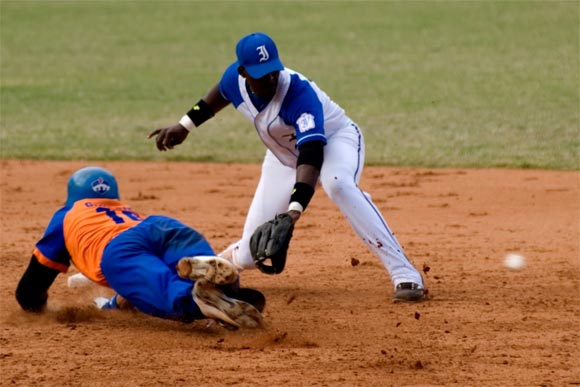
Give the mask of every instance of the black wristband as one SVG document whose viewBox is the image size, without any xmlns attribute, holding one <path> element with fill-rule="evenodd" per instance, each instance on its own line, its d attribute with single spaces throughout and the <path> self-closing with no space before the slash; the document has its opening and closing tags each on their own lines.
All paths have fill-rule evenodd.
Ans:
<svg viewBox="0 0 580 387">
<path fill-rule="evenodd" d="M 214 113 L 209 105 L 201 98 L 192 108 L 192 109 L 187 112 L 187 116 L 190 118 L 195 125 L 197 127 L 206 121 L 214 116 Z"/>
<path fill-rule="evenodd" d="M 301 182 L 297 182 L 294 186 L 290 199 L 290 203 L 294 202 L 298 202 L 302 207 L 304 211 L 311 200 L 315 191 L 314 187 L 309 184 Z"/>
</svg>

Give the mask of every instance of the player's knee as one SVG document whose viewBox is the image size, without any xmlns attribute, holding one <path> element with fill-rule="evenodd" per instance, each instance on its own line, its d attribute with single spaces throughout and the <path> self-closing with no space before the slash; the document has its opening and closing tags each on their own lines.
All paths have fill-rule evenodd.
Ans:
<svg viewBox="0 0 580 387">
<path fill-rule="evenodd" d="M 344 178 L 337 176 L 333 176 L 325 179 L 321 179 L 321 183 L 325 191 L 332 200 L 335 201 L 341 198 L 349 193 L 352 189 L 356 189 L 356 186 L 352 180 L 348 180 Z"/>
</svg>

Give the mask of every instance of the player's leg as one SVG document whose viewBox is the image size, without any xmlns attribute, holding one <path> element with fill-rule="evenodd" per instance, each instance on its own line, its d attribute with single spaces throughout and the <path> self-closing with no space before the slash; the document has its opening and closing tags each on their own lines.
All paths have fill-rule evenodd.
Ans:
<svg viewBox="0 0 580 387">
<path fill-rule="evenodd" d="M 222 315 L 204 313 L 203 305 L 208 299 L 213 302 L 213 306 L 230 317 L 234 322 L 241 320 L 234 326 L 244 326 L 246 317 L 239 314 L 251 309 L 245 302 L 226 296 L 224 292 L 229 287 L 203 286 L 205 298 L 196 299 L 193 279 L 209 283 L 213 281 L 223 284 L 234 282 L 233 286 L 237 287 L 237 271 L 230 262 L 213 256 L 213 251 L 205 239 L 193 229 L 171 218 L 155 216 L 148 218 L 137 226 L 124 232 L 111 241 L 105 250 L 101 267 L 110 286 L 142 312 L 158 317 L 188 321 L 205 318 L 220 318 Z M 183 270 L 187 266 L 187 279 L 181 278 L 177 271 L 178 264 Z M 252 318 L 256 314 L 252 309 Z M 180 260 L 186 262 L 179 265 Z"/>
<path fill-rule="evenodd" d="M 139 247 L 134 241 L 126 242 L 127 233 L 132 230 L 128 230 L 112 240 L 105 249 L 101 265 L 101 269 L 110 287 L 126 299 L 136 308 L 142 312 L 156 317 L 188 321 L 203 318 L 203 315 L 193 300 L 192 294 L 193 282 L 181 278 L 156 255 L 148 249 Z"/>
<path fill-rule="evenodd" d="M 195 282 L 192 293 L 195 304 L 206 318 L 218 320 L 232 327 L 239 328 L 255 328 L 262 325 L 262 317 L 259 309 L 263 309 L 265 302 L 265 298 L 256 297 L 260 292 L 240 289 L 238 271 L 232 263 L 213 254 L 213 250 L 201 235 L 194 230 L 173 219 L 162 217 L 155 217 L 154 226 L 172 230 L 161 243 L 164 247 L 165 252 L 162 258 L 171 268 L 175 267 L 178 275 L 182 278 L 186 278 Z M 159 234 L 159 230 L 152 233 Z M 212 253 L 207 256 L 201 255 Z M 254 296 L 249 298 L 248 294 Z"/>
<path fill-rule="evenodd" d="M 420 274 L 405 255 L 401 246 L 395 237 L 381 213 L 372 200 L 370 195 L 360 189 L 358 183 L 362 172 L 364 160 L 364 140 L 359 129 L 354 125 L 349 128 L 338 133 L 331 138 L 325 148 L 324 161 L 320 178 L 322 186 L 329 196 L 341 210 L 354 230 L 363 241 L 380 259 L 388 271 L 395 286 L 405 283 L 413 283 L 423 288 L 423 281 Z"/>
<path fill-rule="evenodd" d="M 265 157 L 262 165 L 261 176 L 246 218 L 242 236 L 240 240 L 232 244 L 223 252 L 219 254 L 234 263 L 238 269 L 256 268 L 255 267 L 249 248 L 249 241 L 254 231 L 258 226 L 271 219 L 278 213 L 286 212 L 292 189 L 295 183 L 296 173 L 296 169 L 285 166 L 268 150 Z"/>
</svg>

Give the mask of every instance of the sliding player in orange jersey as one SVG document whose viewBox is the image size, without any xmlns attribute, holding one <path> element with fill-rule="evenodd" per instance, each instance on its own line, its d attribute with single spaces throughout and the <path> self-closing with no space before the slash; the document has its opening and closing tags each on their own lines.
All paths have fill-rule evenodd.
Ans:
<svg viewBox="0 0 580 387">
<path fill-rule="evenodd" d="M 65 205 L 54 214 L 43 236 L 34 248 L 32 258 L 16 289 L 16 299 L 24 310 L 38 312 L 44 310 L 48 297 L 48 290 L 58 274 L 66 272 L 71 263 L 86 277 L 97 284 L 112 288 L 117 294 L 100 307 L 107 309 L 118 308 L 122 300 L 144 313 L 161 318 L 184 321 L 211 318 L 234 327 L 257 327 L 261 325 L 265 298 L 258 290 L 239 288 L 239 274 L 234 265 L 227 260 L 217 257 L 207 240 L 196 230 L 172 218 L 164 216 L 142 216 L 120 200 L 117 181 L 109 171 L 98 167 L 87 167 L 74 172 L 68 183 L 68 195 Z"/>
</svg>

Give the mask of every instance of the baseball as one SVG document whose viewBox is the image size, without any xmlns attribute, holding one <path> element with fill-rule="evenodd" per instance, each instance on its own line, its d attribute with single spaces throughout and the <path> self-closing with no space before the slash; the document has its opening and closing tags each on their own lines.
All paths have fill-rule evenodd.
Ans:
<svg viewBox="0 0 580 387">
<path fill-rule="evenodd" d="M 513 253 L 510 253 L 505 256 L 504 262 L 504 266 L 511 270 L 519 270 L 523 269 L 526 265 L 526 260 L 524 259 L 526 258 L 521 255 Z"/>
</svg>

